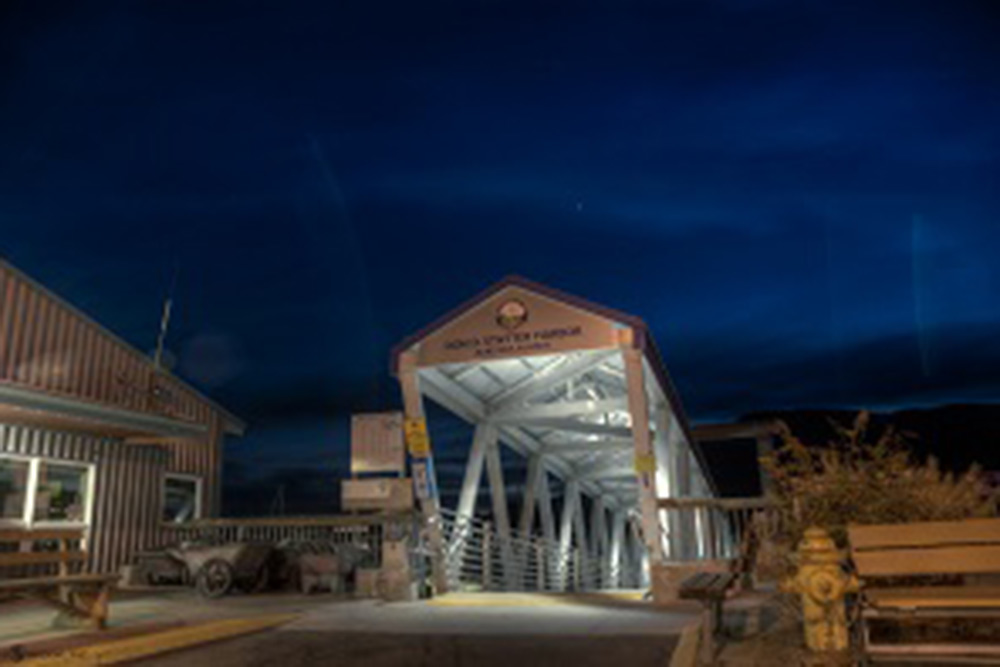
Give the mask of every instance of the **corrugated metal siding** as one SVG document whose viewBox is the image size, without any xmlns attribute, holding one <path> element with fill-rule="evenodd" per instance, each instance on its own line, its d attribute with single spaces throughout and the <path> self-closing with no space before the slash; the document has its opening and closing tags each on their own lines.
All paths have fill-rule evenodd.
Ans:
<svg viewBox="0 0 1000 667">
<path fill-rule="evenodd" d="M 158 547 L 165 540 L 160 525 L 162 482 L 163 474 L 174 467 L 170 464 L 171 452 L 157 446 L 128 446 L 120 441 L 79 434 L 65 433 L 0 424 L 0 452 L 95 464 L 96 479 L 92 521 L 89 569 L 95 572 L 116 572 L 120 566 L 127 563 L 136 551 Z"/>
<path fill-rule="evenodd" d="M 46 391 L 51 393 L 138 411 L 208 424 L 208 416 L 218 411 L 209 402 L 174 377 L 155 372 L 148 358 L 13 268 L 0 261 L 0 381 Z"/>
</svg>

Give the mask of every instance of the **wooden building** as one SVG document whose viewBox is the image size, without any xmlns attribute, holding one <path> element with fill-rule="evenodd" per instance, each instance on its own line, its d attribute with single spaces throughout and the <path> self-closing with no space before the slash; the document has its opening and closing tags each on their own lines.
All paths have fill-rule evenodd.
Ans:
<svg viewBox="0 0 1000 667">
<path fill-rule="evenodd" d="M 245 425 L 225 410 L 171 374 L 156 368 L 148 357 L 18 270 L 0 259 L 0 527 L 42 528 L 58 526 L 86 526 L 91 572 L 114 572 L 138 550 L 156 547 L 165 540 L 164 522 L 216 516 L 219 512 L 223 439 L 228 435 L 241 435 Z"/>
</svg>

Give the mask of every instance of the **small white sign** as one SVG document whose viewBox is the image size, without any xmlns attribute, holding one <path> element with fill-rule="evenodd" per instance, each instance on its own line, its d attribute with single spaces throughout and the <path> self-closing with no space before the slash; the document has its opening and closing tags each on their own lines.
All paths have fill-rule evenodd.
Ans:
<svg viewBox="0 0 1000 667">
<path fill-rule="evenodd" d="M 401 412 L 358 413 L 351 417 L 351 474 L 374 472 L 390 472 L 404 474 L 406 457 L 403 433 L 403 416 Z"/>
<path fill-rule="evenodd" d="M 341 497 L 343 510 L 368 510 L 401 511 L 412 509 L 413 505 L 413 488 L 411 480 L 407 478 L 383 478 L 379 479 L 344 480 L 341 484 Z"/>
<path fill-rule="evenodd" d="M 412 469 L 415 496 L 420 500 L 427 500 L 431 496 L 428 471 L 426 461 L 413 462 Z"/>
</svg>

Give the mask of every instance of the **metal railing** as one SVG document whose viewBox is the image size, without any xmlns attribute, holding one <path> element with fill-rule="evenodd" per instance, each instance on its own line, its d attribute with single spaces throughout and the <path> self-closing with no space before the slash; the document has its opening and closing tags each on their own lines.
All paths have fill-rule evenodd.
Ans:
<svg viewBox="0 0 1000 667">
<path fill-rule="evenodd" d="M 595 590 L 614 586 L 616 573 L 611 571 L 608 559 L 595 557 L 574 546 L 564 551 L 558 543 L 536 536 L 527 537 L 514 535 L 504 539 L 490 522 L 474 518 L 459 518 L 453 511 L 441 510 L 446 546 L 445 560 L 450 590 L 538 591 Z"/>
<path fill-rule="evenodd" d="M 419 528 L 419 516 L 413 513 L 382 513 L 378 514 L 333 516 L 248 518 L 238 519 L 204 519 L 181 523 L 162 523 L 161 527 L 164 544 L 195 541 L 211 544 L 223 544 L 237 542 L 323 542 L 337 545 L 350 544 L 361 548 L 372 554 L 377 564 L 381 562 L 381 548 L 384 539 L 413 539 Z"/>
<path fill-rule="evenodd" d="M 762 497 L 752 498 L 667 498 L 658 500 L 661 526 L 668 537 L 667 557 L 670 561 L 727 560 L 745 558 L 754 551 L 761 540 L 774 533 L 774 526 L 777 516 L 768 500 Z"/>
</svg>

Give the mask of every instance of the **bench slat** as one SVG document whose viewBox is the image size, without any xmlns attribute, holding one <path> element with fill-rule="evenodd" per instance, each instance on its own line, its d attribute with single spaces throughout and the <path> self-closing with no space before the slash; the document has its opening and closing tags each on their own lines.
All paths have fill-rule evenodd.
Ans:
<svg viewBox="0 0 1000 667">
<path fill-rule="evenodd" d="M 996 546 L 924 548 L 925 549 L 903 549 L 867 552 L 863 551 L 853 553 L 852 558 L 860 576 L 878 576 L 987 573 L 1000 572 L 1000 545 Z"/>
<path fill-rule="evenodd" d="M 39 577 L 4 580 L 0 581 L 0 592 L 57 587 L 63 585 L 95 585 L 113 583 L 120 579 L 120 575 L 86 574 L 80 574 L 61 577 Z"/>
<path fill-rule="evenodd" d="M 973 586 L 943 586 L 927 587 L 888 588 L 866 589 L 864 593 L 865 599 L 873 605 L 882 608 L 947 608 L 951 609 L 966 608 L 1000 608 L 1000 586 L 977 587 Z"/>
<path fill-rule="evenodd" d="M 736 574 L 718 573 L 699 573 L 690 577 L 682 582 L 679 589 L 679 596 L 683 599 L 718 600 L 725 598 L 726 594 L 737 578 Z"/>
<path fill-rule="evenodd" d="M 1000 545 L 1000 519 L 969 519 L 969 520 L 945 522 L 928 522 L 894 525 L 877 525 L 869 526 L 853 525 L 848 527 L 849 541 L 853 551 L 870 549 L 952 545 L 957 544 L 993 544 Z"/>
<path fill-rule="evenodd" d="M 869 645 L 868 652 L 874 655 L 897 656 L 924 656 L 924 662 L 929 656 L 939 657 L 984 656 L 1000 655 L 1000 645 L 974 644 L 965 643 L 943 644 L 877 644 Z M 992 660 L 989 664 L 996 664 Z"/>
<path fill-rule="evenodd" d="M 15 529 L 0 529 L 0 542 L 14 542 L 44 540 L 56 540 L 60 539 L 77 540 L 82 540 L 85 535 L 85 529 L 48 528 L 46 529 L 31 530 Z"/>
<path fill-rule="evenodd" d="M 702 572 L 693 575 L 682 582 L 681 589 L 700 590 L 706 587 L 711 582 L 713 574 Z"/>
<path fill-rule="evenodd" d="M 87 554 L 81 551 L 53 551 L 51 552 L 10 552 L 0 553 L 0 567 L 5 567 L 27 565 L 61 563 L 82 562 L 86 560 Z"/>
</svg>

